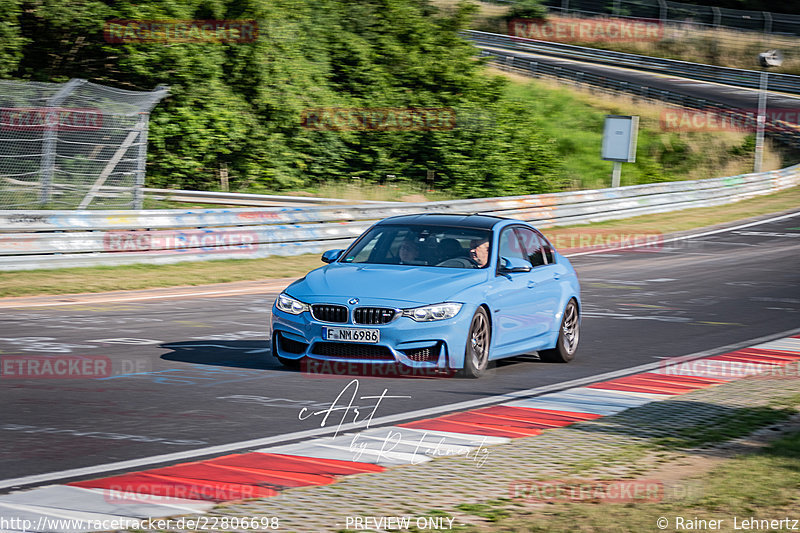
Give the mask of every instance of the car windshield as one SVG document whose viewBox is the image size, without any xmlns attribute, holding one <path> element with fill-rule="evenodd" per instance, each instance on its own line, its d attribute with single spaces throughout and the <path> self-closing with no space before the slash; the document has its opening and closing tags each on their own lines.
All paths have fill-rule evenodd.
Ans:
<svg viewBox="0 0 800 533">
<path fill-rule="evenodd" d="M 491 231 L 479 228 L 421 225 L 404 225 L 380 224 L 372 228 L 349 249 L 345 253 L 340 261 L 346 263 L 358 263 L 431 266 L 446 268 L 483 268 L 488 265 L 490 254 Z"/>
</svg>

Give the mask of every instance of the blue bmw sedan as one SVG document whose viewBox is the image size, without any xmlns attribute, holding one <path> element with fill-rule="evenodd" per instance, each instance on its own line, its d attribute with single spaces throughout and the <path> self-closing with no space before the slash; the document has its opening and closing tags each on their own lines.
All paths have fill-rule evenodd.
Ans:
<svg viewBox="0 0 800 533">
<path fill-rule="evenodd" d="M 326 251 L 321 258 L 327 265 L 314 270 L 285 289 L 275 301 L 272 312 L 272 353 L 283 365 L 296 367 L 303 358 L 375 365 L 390 363 L 420 368 L 456 371 L 467 377 L 480 377 L 493 360 L 535 352 L 546 362 L 569 362 L 577 350 L 580 327 L 580 289 L 577 276 L 568 259 L 558 253 L 541 233 L 523 221 L 484 215 L 421 214 L 392 217 L 374 224 L 347 249 Z"/>
</svg>

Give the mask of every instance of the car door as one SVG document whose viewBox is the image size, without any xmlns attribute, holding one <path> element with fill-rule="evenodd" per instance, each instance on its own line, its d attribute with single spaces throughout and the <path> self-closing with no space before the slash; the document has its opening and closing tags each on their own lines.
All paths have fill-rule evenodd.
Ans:
<svg viewBox="0 0 800 533">
<path fill-rule="evenodd" d="M 545 238 L 529 228 L 516 226 L 514 230 L 519 240 L 526 256 L 532 267 L 526 285 L 528 290 L 529 304 L 532 308 L 533 336 L 549 333 L 559 326 L 560 322 L 556 317 L 560 311 L 561 291 L 559 280 L 562 274 L 563 268 L 553 262 L 553 256 L 552 249 Z"/>
<path fill-rule="evenodd" d="M 501 273 L 498 267 L 494 280 L 490 283 L 489 297 L 493 318 L 493 356 L 501 357 L 513 352 L 519 352 L 520 347 L 530 343 L 530 337 L 546 333 L 545 324 L 537 324 L 541 319 L 541 314 L 533 303 L 533 289 L 536 285 L 533 269 L 529 272 Z M 515 226 L 510 226 L 503 229 L 499 236 L 497 251 L 497 264 L 501 266 L 503 257 L 529 260 L 515 230 Z"/>
</svg>

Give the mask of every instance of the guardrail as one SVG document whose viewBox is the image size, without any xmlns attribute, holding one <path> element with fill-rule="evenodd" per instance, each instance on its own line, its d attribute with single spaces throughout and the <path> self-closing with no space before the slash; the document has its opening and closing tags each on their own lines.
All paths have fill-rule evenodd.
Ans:
<svg viewBox="0 0 800 533">
<path fill-rule="evenodd" d="M 306 206 L 324 204 L 349 204 L 352 200 L 317 197 L 294 196 L 223 192 L 167 189 L 143 188 L 142 193 L 149 198 L 157 200 L 165 200 L 182 203 L 195 203 L 269 207 L 289 205 Z M 375 201 L 364 201 L 365 204 L 382 204 L 387 202 Z"/>
<path fill-rule="evenodd" d="M 330 204 L 350 204 L 352 200 L 332 198 L 303 196 L 270 195 L 246 193 L 149 188 L 140 188 L 135 194 L 141 194 L 151 199 L 158 200 L 165 200 L 177 203 L 214 204 L 264 207 L 307 206 Z M 95 197 L 114 197 L 131 194 L 135 187 L 128 187 L 103 185 L 97 188 Z M 33 190 L 37 191 L 41 189 L 41 184 L 25 182 L 6 177 L 2 180 L 9 186 L 25 191 Z M 69 184 L 53 183 L 51 187 L 51 195 L 56 198 L 65 193 L 73 193 L 78 188 L 73 185 Z M 366 204 L 382 204 L 393 202 L 375 201 L 362 201 Z"/>
<path fill-rule="evenodd" d="M 625 67 L 671 75 L 747 88 L 759 88 L 760 71 L 717 66 L 592 48 L 547 41 L 534 40 L 506 35 L 469 30 L 462 33 L 470 40 L 477 44 L 533 53 Z M 785 74 L 769 73 L 769 89 L 800 95 L 800 76 Z"/>
<path fill-rule="evenodd" d="M 552 227 L 616 219 L 688 208 L 718 205 L 774 192 L 800 184 L 800 164 L 785 169 L 761 173 L 703 180 L 649 184 L 607 189 L 485 199 L 403 204 L 324 206 L 301 208 L 244 208 L 193 210 L 95 211 L 2 211 L 0 217 L 0 270 L 19 270 L 142 263 L 164 264 L 185 261 L 296 255 L 345 246 L 375 221 L 389 216 L 425 212 L 456 213 L 486 213 L 532 221 L 539 227 Z"/>
<path fill-rule="evenodd" d="M 509 52 L 482 49 L 480 56 L 490 58 L 501 68 L 523 71 L 526 75 L 552 77 L 568 81 L 577 85 L 585 84 L 607 90 L 631 94 L 636 97 L 661 101 L 670 104 L 688 108 L 700 109 L 732 118 L 737 117 L 744 124 L 753 122 L 754 117 L 746 112 L 726 107 L 715 101 L 685 95 L 677 92 L 655 88 L 609 77 L 586 72 L 562 66 L 556 66 L 531 59 L 517 57 Z M 800 147 L 800 127 L 790 122 L 772 119 L 768 116 L 765 123 L 765 133 L 776 140 L 791 146 Z"/>
</svg>

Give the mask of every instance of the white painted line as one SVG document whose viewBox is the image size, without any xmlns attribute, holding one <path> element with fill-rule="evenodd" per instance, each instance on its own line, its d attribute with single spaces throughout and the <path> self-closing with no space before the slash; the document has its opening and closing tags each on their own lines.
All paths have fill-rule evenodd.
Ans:
<svg viewBox="0 0 800 533">
<path fill-rule="evenodd" d="M 778 216 L 737 226 L 688 235 L 671 238 L 658 242 L 662 245 L 667 243 L 696 238 L 722 233 L 734 231 L 749 227 L 768 223 L 798 216 L 800 216 L 800 212 L 795 212 Z M 566 255 L 566 257 L 571 257 L 596 254 L 606 252 L 609 250 L 589 250 L 591 251 L 579 252 Z M 614 251 L 619 250 L 647 246 L 651 245 L 651 243 L 640 243 L 614 248 Z"/>
<path fill-rule="evenodd" d="M 21 303 L 18 305 L 4 305 L 5 303 L 0 300 L 0 307 L 5 308 L 51 307 L 56 306 L 79 305 L 99 305 L 107 303 L 127 302 L 158 299 L 187 298 L 191 298 L 205 296 L 225 295 L 229 296 L 251 294 L 266 293 L 276 289 L 274 288 L 265 287 L 256 290 L 252 289 L 233 289 L 192 293 L 140 296 L 128 296 L 112 297 L 104 299 L 69 302 L 31 303 L 32 304 Z"/>
<path fill-rule="evenodd" d="M 790 338 L 785 338 L 753 346 L 751 348 L 770 350 L 780 350 L 800 352 L 800 339 Z"/>
<path fill-rule="evenodd" d="M 556 393 L 560 398 L 571 398 L 588 400 L 598 402 L 607 402 L 611 405 L 625 405 L 631 407 L 642 405 L 656 400 L 652 398 L 626 396 L 628 395 L 617 394 L 616 391 L 592 388 L 580 387 Z"/>
<path fill-rule="evenodd" d="M 633 399 L 618 399 L 606 398 L 595 396 L 589 396 L 577 393 L 571 393 L 566 391 L 546 395 L 523 401 L 543 401 L 568 404 L 578 406 L 584 406 L 610 409 L 620 407 L 626 408 L 638 406 L 644 403 L 649 403 L 649 400 Z M 570 389 L 571 392 L 576 389 Z M 599 390 L 597 389 L 588 389 L 591 390 Z"/>
<path fill-rule="evenodd" d="M 12 511 L 20 511 L 30 513 L 65 519 L 78 520 L 85 522 L 92 522 L 106 520 L 114 520 L 129 519 L 132 517 L 82 511 L 76 511 L 24 504 L 0 503 L 0 509 L 8 509 Z"/>
<path fill-rule="evenodd" d="M 181 512 L 185 512 L 204 513 L 217 505 L 215 502 L 177 498 L 168 496 L 163 496 L 140 493 L 126 492 L 109 489 L 74 487 L 86 491 L 98 493 L 105 499 L 115 501 L 135 503 L 142 502 L 149 503 L 162 507 L 168 507 Z"/>
<path fill-rule="evenodd" d="M 659 401 L 673 397 L 672 395 L 652 393 L 639 392 L 633 391 L 624 391 L 616 390 L 612 391 L 622 396 L 638 397 L 639 398 L 648 399 L 651 401 Z M 602 390 L 600 389 L 587 389 L 590 390 Z M 609 392 L 608 390 L 603 392 Z"/>
<path fill-rule="evenodd" d="M 51 512 L 46 510 L 93 513 L 111 516 L 123 516 L 137 518 L 147 518 L 153 516 L 165 516 L 189 509 L 185 504 L 183 506 L 167 505 L 154 501 L 158 496 L 148 498 L 149 495 L 135 495 L 137 498 L 131 498 L 124 493 L 114 492 L 97 492 L 90 489 L 61 485 L 52 485 L 31 490 L 0 496 L 0 505 L 27 505 L 41 508 L 40 512 Z M 212 507 L 213 503 L 205 503 L 205 509 Z M 198 511 L 192 507 L 192 511 Z"/>
<path fill-rule="evenodd" d="M 695 353 L 577 379 L 503 394 L 375 418 L 372 422 L 373 427 L 451 412 L 507 402 L 604 381 L 637 373 L 660 369 L 671 365 L 724 353 L 800 333 L 800 327 L 782 332 Z M 146 466 L 250 449 L 331 434 L 337 431 L 337 427 L 321 427 L 287 434 L 248 440 L 172 453 L 35 475 L 0 480 L 0 489 L 4 488 L 43 483 L 122 470 L 135 469 Z M 341 426 L 338 431 L 357 431 L 365 429 L 360 423 L 348 423 Z"/>
<path fill-rule="evenodd" d="M 607 416 L 626 410 L 628 406 L 613 406 L 587 402 L 576 402 L 559 399 L 548 400 L 547 397 L 540 398 L 536 398 L 519 400 L 503 404 L 502 405 L 514 407 L 541 409 L 565 412 L 570 413 L 593 414 Z"/>
</svg>

